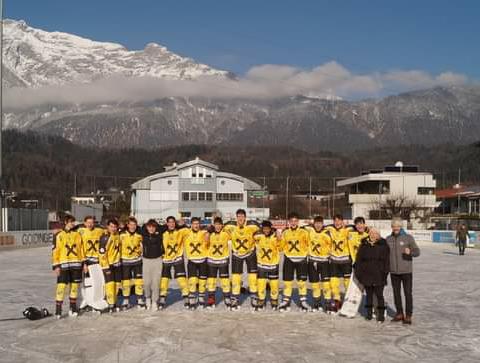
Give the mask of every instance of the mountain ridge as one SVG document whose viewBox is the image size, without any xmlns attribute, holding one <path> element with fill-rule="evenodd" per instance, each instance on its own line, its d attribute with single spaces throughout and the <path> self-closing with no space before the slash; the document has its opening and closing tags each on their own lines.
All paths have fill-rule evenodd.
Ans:
<svg viewBox="0 0 480 363">
<path fill-rule="evenodd" d="M 152 93 L 149 100 L 121 99 L 114 101 L 78 102 L 51 101 L 23 108 L 5 105 L 4 124 L 6 128 L 34 131 L 61 136 L 75 143 L 88 146 L 133 147 L 137 146 L 154 148 L 171 145 L 206 144 L 259 145 L 289 145 L 309 151 L 333 150 L 337 151 L 362 149 L 390 145 L 401 145 L 455 143 L 470 143 L 480 139 L 480 87 L 475 85 L 438 87 L 375 99 L 348 101 L 332 97 L 328 99 L 298 95 L 268 99 L 211 97 L 207 94 L 195 97 L 157 97 Z M 28 90 L 50 85 L 69 85 L 72 90 L 80 83 L 91 84 L 99 80 L 116 75 L 134 79 L 145 77 L 200 82 L 206 77 L 234 80 L 236 76 L 226 71 L 218 70 L 170 52 L 164 47 L 151 42 L 141 51 L 129 51 L 120 44 L 97 42 L 65 33 L 44 31 L 30 27 L 24 22 L 6 20 L 5 45 L 5 76 L 8 84 L 21 83 L 15 87 L 21 105 L 22 90 Z M 38 42 L 47 46 L 39 48 Z"/>
</svg>

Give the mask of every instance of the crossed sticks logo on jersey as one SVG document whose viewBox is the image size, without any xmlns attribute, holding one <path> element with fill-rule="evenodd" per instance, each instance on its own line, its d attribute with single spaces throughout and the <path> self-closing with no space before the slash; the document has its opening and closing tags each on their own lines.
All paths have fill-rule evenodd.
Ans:
<svg viewBox="0 0 480 363">
<path fill-rule="evenodd" d="M 139 246 L 127 246 L 128 254 L 131 255 L 135 254 L 135 253 L 137 250 Z"/>
<path fill-rule="evenodd" d="M 220 255 L 220 257 L 223 253 L 223 247 L 225 246 L 221 245 L 214 244 L 212 247 L 213 247 L 213 254 L 216 255 Z"/>
<path fill-rule="evenodd" d="M 178 247 L 179 247 L 178 243 L 173 244 L 175 245 L 167 245 L 167 251 L 168 249 L 167 255 L 169 256 L 173 256 L 177 254 L 178 252 Z"/>
<path fill-rule="evenodd" d="M 78 256 L 76 251 L 75 250 L 77 246 L 78 245 L 74 243 L 74 244 L 71 245 L 67 244 L 65 246 L 67 250 L 67 257 L 71 254 L 75 255 L 73 256 Z"/>
<path fill-rule="evenodd" d="M 314 250 L 312 251 L 318 254 L 320 254 L 321 250 L 321 244 L 319 243 L 314 243 L 313 246 L 312 250 Z"/>
<path fill-rule="evenodd" d="M 191 252 L 192 255 L 196 253 L 199 254 L 201 254 L 200 248 L 202 244 L 201 242 L 196 243 L 192 242 L 191 244 L 190 242 Z"/>
<path fill-rule="evenodd" d="M 96 241 L 87 240 L 87 251 L 88 253 L 92 252 L 94 253 L 98 252 L 96 245 Z"/>
<path fill-rule="evenodd" d="M 273 250 L 269 248 L 269 249 L 262 248 L 262 252 L 263 254 L 261 258 L 263 259 L 264 258 L 268 258 L 266 259 L 270 260 L 272 259 L 271 254 L 273 251 Z"/>
<path fill-rule="evenodd" d="M 333 240 L 333 245 L 335 253 L 336 252 L 343 252 L 343 247 L 342 247 L 344 243 L 344 241 L 343 240 L 339 241 L 337 241 Z"/>
<path fill-rule="evenodd" d="M 237 237 L 236 241 L 237 245 L 237 249 L 241 249 L 248 250 L 247 244 L 248 240 L 246 239 L 238 239 Z"/>
<path fill-rule="evenodd" d="M 289 248 L 289 252 L 295 252 L 293 251 L 300 252 L 299 245 L 300 241 L 298 240 L 291 240 L 289 241 L 288 242 Z"/>
</svg>

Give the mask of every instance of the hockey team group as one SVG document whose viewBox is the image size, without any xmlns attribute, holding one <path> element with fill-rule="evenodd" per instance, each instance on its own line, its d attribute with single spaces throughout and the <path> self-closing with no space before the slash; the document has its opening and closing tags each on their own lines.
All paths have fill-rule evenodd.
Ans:
<svg viewBox="0 0 480 363">
<path fill-rule="evenodd" d="M 366 319 L 371 320 L 375 310 L 377 321 L 383 322 L 385 318 L 385 304 L 383 293 L 390 272 L 397 313 L 392 320 L 410 324 L 412 312 L 412 257 L 418 256 L 420 251 L 412 237 L 403 231 L 400 220 L 392 220 L 392 234 L 384 240 L 377 230 L 366 225 L 363 217 L 357 217 L 352 225 L 347 225 L 341 215 L 336 215 L 331 225 L 325 226 L 322 216 L 315 217 L 310 225 L 300 227 L 298 214 L 289 214 L 287 227 L 281 231 L 275 229 L 270 221 L 264 221 L 260 224 L 247 220 L 245 210 L 239 209 L 236 213 L 236 220 L 225 223 L 218 216 L 210 226 L 201 226 L 199 218 L 192 218 L 188 226 L 169 216 L 163 226 L 152 219 L 140 227 L 133 216 L 120 229 L 117 219 L 108 220 L 104 229 L 98 226 L 93 217 L 87 216 L 82 225 L 77 225 L 73 216 L 65 216 L 64 228 L 55 235 L 52 250 L 52 267 L 57 277 L 55 316 L 61 317 L 64 297 L 68 287 L 70 303 L 69 315 L 77 316 L 79 312 L 77 301 L 81 284 L 93 265 L 102 268 L 104 280 L 104 298 L 108 304 L 107 313 L 130 309 L 134 303 L 142 308 L 160 310 L 168 307 L 169 282 L 172 278 L 176 279 L 186 309 L 213 308 L 220 302 L 216 300 L 217 284 L 221 290 L 224 304 L 230 310 L 237 310 L 244 301 L 240 297 L 248 293 L 249 303 L 256 312 L 267 309 L 267 299 L 272 310 L 290 311 L 294 282 L 298 291 L 298 307 L 303 311 L 322 311 L 333 314 L 339 312 L 353 272 L 366 293 Z M 243 287 L 242 277 L 246 266 L 248 286 Z M 404 312 L 400 290 L 403 284 L 406 306 Z M 280 267 L 282 271 L 282 290 L 280 296 Z M 377 299 L 374 311 L 374 295 Z"/>
</svg>

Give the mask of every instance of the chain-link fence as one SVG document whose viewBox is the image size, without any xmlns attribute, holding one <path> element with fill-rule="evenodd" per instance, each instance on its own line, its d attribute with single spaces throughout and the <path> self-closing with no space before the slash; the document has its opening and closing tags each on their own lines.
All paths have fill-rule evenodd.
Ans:
<svg viewBox="0 0 480 363">
<path fill-rule="evenodd" d="M 361 194 L 362 190 L 353 190 L 351 186 L 338 186 L 339 182 L 347 178 L 343 176 L 333 177 L 301 176 L 245 176 L 260 187 L 247 194 L 247 208 L 256 208 L 269 211 L 269 217 L 283 219 L 291 212 L 296 212 L 303 218 L 309 218 L 318 215 L 331 219 L 335 213 L 343 214 L 347 219 L 360 215 L 352 207 L 352 199 L 358 198 L 353 194 Z M 128 215 L 131 210 L 131 185 L 144 176 L 86 175 L 78 173 L 60 188 L 53 190 L 46 190 L 39 196 L 36 207 L 56 211 L 72 211 L 72 197 L 76 198 L 78 203 L 96 203 L 101 205 L 103 215 L 112 216 Z M 438 193 L 436 199 L 438 206 L 429 214 L 437 216 L 461 214 L 478 215 L 480 211 L 480 187 L 478 191 L 477 202 L 474 201 L 475 196 L 468 196 L 455 193 L 469 188 L 473 190 L 475 186 L 480 186 L 480 179 L 476 170 L 461 169 L 457 171 L 436 171 L 432 173 L 435 188 L 430 188 L 427 180 L 419 182 L 417 203 Z M 372 205 L 378 203 L 377 210 L 386 209 L 379 203 L 384 203 L 392 188 L 384 184 L 375 184 L 374 190 L 366 190 L 370 196 Z M 7 205 L 12 208 L 26 208 L 20 201 L 7 200 Z M 381 218 L 386 216 L 379 212 L 379 216 L 365 214 L 366 218 Z M 398 193 L 394 196 L 405 200 L 406 193 Z M 443 190 L 450 190 L 450 193 L 439 193 Z M 395 178 L 404 178 L 401 173 Z M 212 198 L 217 198 L 214 189 Z"/>
</svg>

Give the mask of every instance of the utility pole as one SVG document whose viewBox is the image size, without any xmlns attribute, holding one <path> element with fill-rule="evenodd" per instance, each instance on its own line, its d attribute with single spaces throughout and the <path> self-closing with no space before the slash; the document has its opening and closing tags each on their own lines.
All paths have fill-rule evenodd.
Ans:
<svg viewBox="0 0 480 363">
<path fill-rule="evenodd" d="M 459 167 L 458 172 L 458 182 L 457 199 L 457 210 L 458 214 L 461 214 L 461 198 L 460 194 L 461 182 L 461 170 Z"/>
<path fill-rule="evenodd" d="M 332 206 L 332 220 L 335 213 L 335 202 L 336 186 L 336 179 L 337 178 L 333 177 L 333 189 Z"/>
<path fill-rule="evenodd" d="M 309 181 L 309 217 L 312 218 L 312 179 L 310 176 Z"/>
<path fill-rule="evenodd" d="M 445 182 L 445 171 L 443 168 L 442 173 L 442 189 L 446 189 Z M 444 195 L 442 205 L 442 215 L 445 215 L 445 197 Z M 444 194 L 445 195 L 445 192 Z"/>
<path fill-rule="evenodd" d="M 265 219 L 265 207 L 266 189 L 266 178 L 264 175 L 263 180 L 263 186 L 262 191 L 263 189 L 262 202 L 262 215 L 264 221 Z"/>
<path fill-rule="evenodd" d="M 0 0 L 0 189 L 2 196 L 0 199 L 0 232 L 4 232 L 4 216 L 3 209 L 4 205 L 3 200 L 4 202 L 3 196 L 4 192 L 3 187 L 3 162 L 2 141 L 3 135 L 2 131 L 3 127 L 3 0 Z"/>
<path fill-rule="evenodd" d="M 286 196 L 285 213 L 285 218 L 286 222 L 288 220 L 289 206 L 289 176 L 287 176 L 286 179 Z"/>
<path fill-rule="evenodd" d="M 74 176 L 74 188 L 73 192 L 75 197 L 77 197 L 77 173 L 75 173 Z"/>
</svg>

